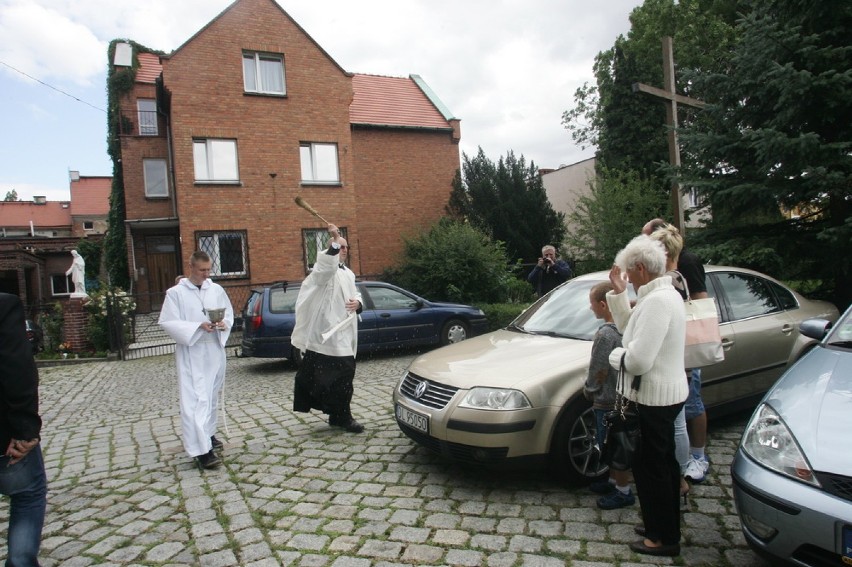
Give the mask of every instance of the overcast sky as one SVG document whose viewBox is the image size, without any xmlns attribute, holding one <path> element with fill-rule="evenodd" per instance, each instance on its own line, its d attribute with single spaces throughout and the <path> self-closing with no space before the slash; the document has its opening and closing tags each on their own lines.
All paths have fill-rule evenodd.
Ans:
<svg viewBox="0 0 852 567">
<path fill-rule="evenodd" d="M 462 124 L 461 150 L 472 157 L 480 145 L 493 162 L 511 150 L 542 168 L 554 168 L 592 157 L 593 149 L 580 150 L 561 125 L 561 113 L 573 105 L 573 92 L 585 82 L 592 82 L 593 58 L 629 29 L 628 15 L 641 0 L 290 0 L 276 0 L 346 71 L 391 76 L 420 75 Z M 13 188 L 24 201 L 43 194 L 50 200 L 69 199 L 68 170 L 76 170 L 85 176 L 112 175 L 112 165 L 106 153 L 106 92 L 107 46 L 112 39 L 128 38 L 153 49 L 172 52 L 233 2 L 225 0 L 0 0 L 0 199 Z"/>
</svg>

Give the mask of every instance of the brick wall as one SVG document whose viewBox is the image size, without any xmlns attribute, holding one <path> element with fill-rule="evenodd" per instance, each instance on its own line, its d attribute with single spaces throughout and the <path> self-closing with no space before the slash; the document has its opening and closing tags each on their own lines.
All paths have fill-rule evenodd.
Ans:
<svg viewBox="0 0 852 567">
<path fill-rule="evenodd" d="M 246 230 L 252 282 L 304 278 L 300 229 L 323 225 L 294 204 L 294 196 L 301 195 L 334 222 L 348 226 L 353 233 L 355 188 L 352 173 L 348 106 L 352 98 L 351 80 L 275 3 L 268 0 L 247 0 L 234 5 L 164 63 L 164 82 L 172 97 L 172 118 L 179 217 L 185 257 L 195 248 L 195 232 L 201 230 Z M 193 138 L 233 138 L 237 140 L 240 186 L 194 183 Z M 244 49 L 284 54 L 287 97 L 248 95 L 244 93 L 242 59 Z M 301 187 L 299 145 L 301 141 L 338 143 L 341 187 Z"/>
<path fill-rule="evenodd" d="M 430 226 L 442 217 L 452 189 L 453 176 L 459 167 L 459 151 L 449 132 L 358 128 L 353 133 L 356 174 L 359 189 L 357 203 L 359 227 L 358 240 L 352 243 L 360 254 L 361 269 L 364 274 L 378 274 L 386 267 L 396 262 L 403 246 L 402 237 L 415 235 Z"/>
</svg>

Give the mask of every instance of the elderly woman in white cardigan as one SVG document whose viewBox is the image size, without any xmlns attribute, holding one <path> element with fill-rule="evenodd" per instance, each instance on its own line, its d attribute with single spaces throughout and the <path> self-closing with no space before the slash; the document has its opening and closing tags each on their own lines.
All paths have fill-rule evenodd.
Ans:
<svg viewBox="0 0 852 567">
<path fill-rule="evenodd" d="M 637 403 L 642 440 L 639 454 L 633 468 L 644 523 L 634 529 L 643 538 L 629 545 L 633 551 L 647 555 L 675 556 L 680 554 L 680 468 L 675 457 L 674 422 L 688 394 L 687 384 L 684 378 L 685 312 L 682 298 L 672 285 L 671 277 L 666 275 L 666 253 L 661 243 L 641 234 L 632 240 L 616 257 L 610 276 L 614 289 L 607 294 L 607 301 L 616 324 L 623 333 L 623 347 L 614 349 L 610 356 L 610 364 L 618 369 L 623 362 L 627 377 L 622 394 Z M 631 308 L 622 272 L 626 274 L 637 295 L 635 307 Z M 641 376 L 637 390 L 635 377 Z"/>
</svg>

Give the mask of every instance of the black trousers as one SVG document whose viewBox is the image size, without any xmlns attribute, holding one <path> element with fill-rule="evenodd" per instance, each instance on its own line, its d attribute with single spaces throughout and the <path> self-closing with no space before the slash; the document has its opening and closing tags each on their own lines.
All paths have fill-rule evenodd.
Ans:
<svg viewBox="0 0 852 567">
<path fill-rule="evenodd" d="M 345 418 L 351 416 L 350 404 L 353 393 L 353 381 L 356 369 L 354 356 L 339 357 L 326 355 L 307 350 L 295 378 L 294 393 L 294 412 L 308 412 L 312 409 L 316 409 L 336 418 Z"/>
<path fill-rule="evenodd" d="M 674 422 L 683 405 L 679 403 L 671 406 L 638 406 L 639 419 L 642 440 L 639 454 L 633 468 L 633 474 L 639 498 L 647 539 L 669 545 L 680 542 L 680 467 L 675 456 Z"/>
</svg>

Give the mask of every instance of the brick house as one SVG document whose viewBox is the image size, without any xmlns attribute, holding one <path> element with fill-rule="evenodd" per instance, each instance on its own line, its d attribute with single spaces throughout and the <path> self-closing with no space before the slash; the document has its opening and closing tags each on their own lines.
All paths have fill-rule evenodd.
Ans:
<svg viewBox="0 0 852 567">
<path fill-rule="evenodd" d="M 417 75 L 404 78 L 357 74 L 344 71 L 274 0 L 237 0 L 170 55 L 147 54 L 129 43 L 116 43 L 111 73 L 136 72 L 132 87 L 119 97 L 121 117 L 120 147 L 125 199 L 129 270 L 137 294 L 151 294 L 151 308 L 155 310 L 194 249 L 203 249 L 213 257 L 213 278 L 229 288 L 283 280 L 304 279 L 326 234 L 325 225 L 293 202 L 300 195 L 326 218 L 342 228 L 351 245 L 350 265 L 357 275 L 372 276 L 393 264 L 402 248 L 401 237 L 426 228 L 442 216 L 459 163 L 460 124 Z"/>
<path fill-rule="evenodd" d="M 38 307 L 48 302 L 66 299 L 74 289 L 66 273 L 72 260 L 70 253 L 83 238 L 101 239 L 106 231 L 111 177 L 81 177 L 77 171 L 70 171 L 70 201 L 49 201 L 42 197 L 36 197 L 31 201 L 0 202 L 0 291 L 19 296 L 32 315 Z"/>
</svg>

